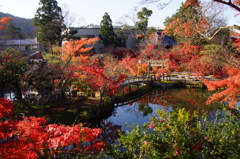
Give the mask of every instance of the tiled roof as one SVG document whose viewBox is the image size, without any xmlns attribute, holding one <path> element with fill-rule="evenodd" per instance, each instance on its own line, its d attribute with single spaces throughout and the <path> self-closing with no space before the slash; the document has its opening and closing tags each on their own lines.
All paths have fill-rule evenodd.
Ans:
<svg viewBox="0 0 240 159">
<path fill-rule="evenodd" d="M 1 45 L 37 45 L 40 44 L 31 40 L 23 39 L 3 39 L 5 40 L 0 40 Z"/>
<path fill-rule="evenodd" d="M 161 42 L 161 45 L 170 46 L 178 45 L 177 44 L 177 42 L 173 39 L 165 35 L 164 35 Z"/>
</svg>

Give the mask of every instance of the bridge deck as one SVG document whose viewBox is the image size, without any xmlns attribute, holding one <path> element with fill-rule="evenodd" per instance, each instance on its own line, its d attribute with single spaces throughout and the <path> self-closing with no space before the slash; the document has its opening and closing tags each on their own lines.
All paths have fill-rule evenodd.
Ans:
<svg viewBox="0 0 240 159">
<path fill-rule="evenodd" d="M 127 79 L 120 83 L 121 86 L 125 86 L 130 85 L 144 83 L 150 83 L 154 81 L 156 79 L 155 76 L 146 76 L 146 77 L 144 76 L 142 77 L 131 77 Z"/>
</svg>

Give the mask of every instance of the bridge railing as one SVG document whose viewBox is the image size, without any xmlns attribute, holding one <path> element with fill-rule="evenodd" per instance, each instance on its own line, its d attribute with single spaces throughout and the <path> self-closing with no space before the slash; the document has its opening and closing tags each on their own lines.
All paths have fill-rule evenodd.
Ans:
<svg viewBox="0 0 240 159">
<path fill-rule="evenodd" d="M 143 76 L 139 77 L 130 77 L 119 84 L 123 86 L 124 85 L 126 85 L 132 83 L 138 83 L 151 82 L 155 80 L 155 76 Z"/>
</svg>

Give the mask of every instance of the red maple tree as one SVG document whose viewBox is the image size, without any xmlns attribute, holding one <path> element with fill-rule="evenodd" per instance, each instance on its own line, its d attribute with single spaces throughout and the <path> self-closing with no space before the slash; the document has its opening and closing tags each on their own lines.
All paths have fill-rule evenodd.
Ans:
<svg viewBox="0 0 240 159">
<path fill-rule="evenodd" d="M 1 118 L 0 123 L 0 158 L 17 158 L 32 159 L 42 157 L 48 158 L 49 157 L 59 157 L 64 154 L 76 156 L 81 153 L 81 157 L 90 155 L 93 157 L 98 155 L 101 150 L 105 148 L 105 143 L 97 137 L 101 134 L 102 130 L 98 128 L 92 129 L 85 127 L 81 124 L 71 126 L 52 124 L 46 124 L 46 119 L 43 117 L 38 118 L 36 117 L 24 117 L 22 120 L 18 119 L 10 118 L 12 114 L 11 113 L 13 110 L 13 102 L 5 98 L 1 98 L 0 101 L 0 108 L 1 112 L 0 117 Z"/>
<path fill-rule="evenodd" d="M 65 87 L 71 80 L 79 81 L 83 79 L 80 77 L 85 75 L 82 73 L 84 70 L 83 64 L 84 66 L 90 62 L 89 57 L 90 59 L 89 51 L 91 51 L 93 47 L 93 43 L 94 44 L 100 39 L 96 38 L 83 38 L 85 39 L 77 40 L 71 40 L 67 42 L 65 42 L 61 48 L 57 47 L 53 48 L 58 55 L 59 55 L 61 62 L 61 68 L 59 68 L 63 74 L 59 83 L 61 83 L 61 88 Z"/>
<path fill-rule="evenodd" d="M 90 76 L 87 83 L 92 86 L 92 88 L 96 91 L 100 91 L 100 98 L 101 96 L 100 103 L 101 103 L 103 99 L 102 98 L 106 95 L 114 95 L 120 88 L 120 82 L 122 82 L 127 76 L 123 74 L 120 73 L 116 75 L 110 74 L 103 68 L 105 67 L 101 67 L 93 63 L 92 65 L 84 67 L 86 68 L 85 73 Z"/>
</svg>

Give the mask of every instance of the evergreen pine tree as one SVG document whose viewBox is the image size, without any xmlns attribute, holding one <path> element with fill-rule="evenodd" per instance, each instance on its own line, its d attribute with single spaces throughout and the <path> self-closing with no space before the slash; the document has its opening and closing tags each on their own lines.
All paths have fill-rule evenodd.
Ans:
<svg viewBox="0 0 240 159">
<path fill-rule="evenodd" d="M 35 26 L 39 27 L 38 34 L 38 40 L 42 43 L 44 44 L 57 45 L 61 46 L 62 40 L 62 31 L 66 29 L 66 27 L 64 23 L 64 17 L 63 17 L 61 8 L 58 5 L 57 1 L 55 0 L 40 0 L 39 7 L 36 12 L 34 19 L 33 18 L 34 24 Z"/>
<path fill-rule="evenodd" d="M 109 46 L 114 44 L 116 37 L 116 35 L 113 30 L 112 21 L 110 17 L 106 11 L 105 13 L 102 20 L 101 19 L 100 27 L 100 31 L 99 35 L 101 40 L 103 40 L 103 43 L 105 47 Z"/>
<path fill-rule="evenodd" d="M 140 20 L 136 22 L 135 27 L 137 29 L 141 31 L 145 34 L 145 32 L 148 26 L 148 20 L 151 15 L 152 15 L 152 11 L 147 9 L 148 8 L 143 7 L 141 12 L 140 10 L 137 14 L 138 20 Z"/>
</svg>

